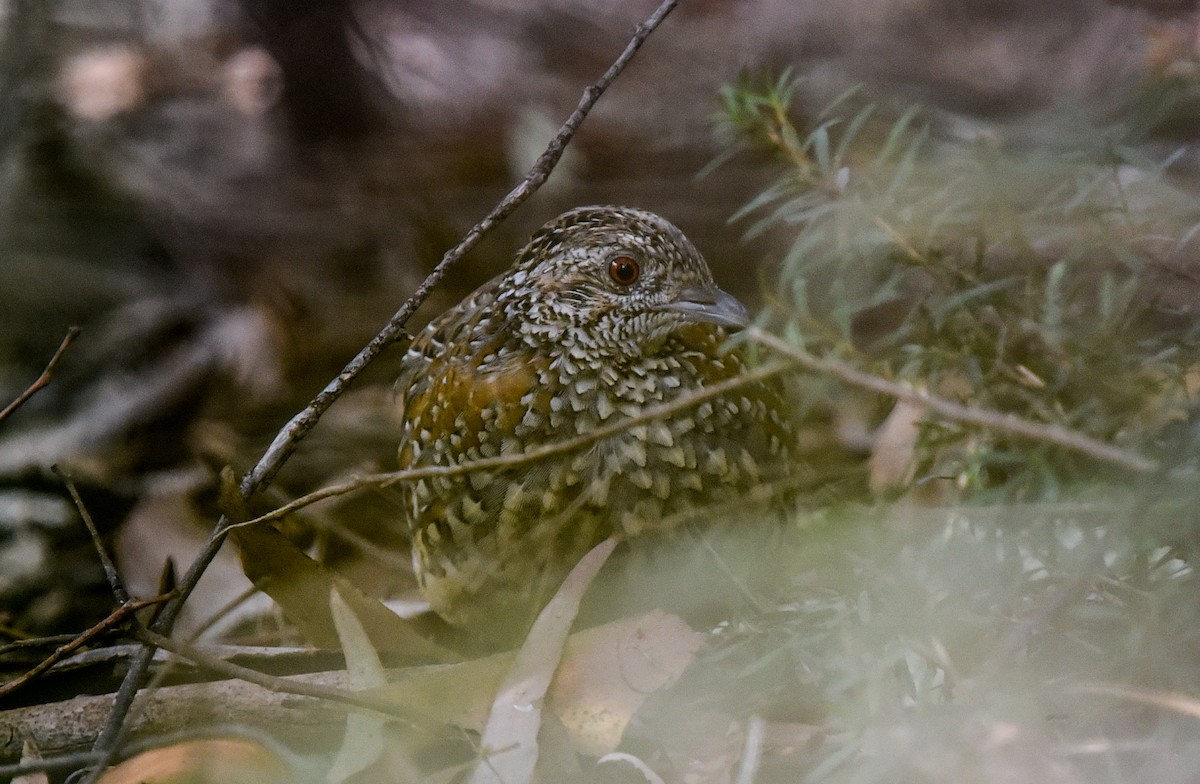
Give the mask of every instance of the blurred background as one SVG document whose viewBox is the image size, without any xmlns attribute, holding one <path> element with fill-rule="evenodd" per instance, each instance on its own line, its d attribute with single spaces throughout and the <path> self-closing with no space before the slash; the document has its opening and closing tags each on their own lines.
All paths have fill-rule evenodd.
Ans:
<svg viewBox="0 0 1200 784">
<path fill-rule="evenodd" d="M 102 529 L 114 537 L 134 590 L 150 592 L 168 555 L 183 561 L 215 517 L 213 480 L 219 466 L 250 467 L 280 425 L 311 398 L 382 324 L 442 254 L 519 179 L 589 85 L 615 57 L 653 4 L 623 0 L 466 0 L 450 3 L 371 0 L 1 0 L 0 28 L 0 401 L 14 398 L 35 378 L 71 324 L 84 327 L 49 386 L 0 428 L 0 622 L 32 633 L 72 628 L 110 603 L 72 508 L 47 468 L 56 462 L 73 473 Z M 790 68 L 799 85 L 790 108 L 803 122 L 852 86 L 894 112 L 918 102 L 934 139 L 970 149 L 1070 148 L 1083 128 L 1143 119 L 1138 148 L 1158 161 L 1172 155 L 1168 176 L 1190 188 L 1199 170 L 1195 115 L 1187 105 L 1155 111 L 1162 81 L 1191 83 L 1198 70 L 1196 10 L 1185 1 L 1031 0 L 685 0 L 601 101 L 545 188 L 458 267 L 412 323 L 415 327 L 505 266 L 531 230 L 567 207 L 588 203 L 622 203 L 654 209 L 679 225 L 706 254 L 720 283 L 756 307 L 771 297 L 788 240 L 729 219 L 778 175 L 775 157 L 720 133 L 721 88 Z M 397 352 L 393 350 L 327 417 L 276 485 L 282 495 L 298 493 L 353 471 L 388 467 L 393 451 L 389 387 Z M 1198 288 L 1195 266 L 1181 261 L 1160 277 L 1160 292 L 1188 317 Z M 380 493 L 375 516 L 395 513 Z"/>
<path fill-rule="evenodd" d="M 608 202 L 652 209 L 679 225 L 705 254 L 719 281 L 790 342 L 956 401 L 1081 433 L 1156 460 L 1162 471 L 1142 476 L 1051 444 L 941 419 L 808 373 L 789 379 L 801 423 L 801 500 L 746 612 L 706 631 L 700 663 L 625 735 L 624 746 L 684 781 L 731 781 L 753 716 L 768 722 L 762 781 L 933 782 L 1193 781 L 1200 766 L 1200 575 L 1200 9 L 1185 0 L 683 0 L 595 108 L 546 186 L 461 263 L 411 322 L 411 330 L 504 268 L 534 228 L 571 206 Z M 84 528 L 52 464 L 72 475 L 134 595 L 158 592 L 167 562 L 184 569 L 217 520 L 220 469 L 248 470 L 274 436 L 382 326 L 438 259 L 520 179 L 571 110 L 655 6 L 643 0 L 0 0 L 0 405 L 34 381 L 72 324 L 83 328 L 47 387 L 0 424 L 0 642 L 85 628 L 112 610 L 112 598 Z M 394 380 L 401 347 L 392 347 L 326 415 L 251 513 L 357 473 L 395 467 Z M 367 491 L 314 505 L 282 526 L 292 540 L 376 596 L 413 595 L 399 510 L 389 492 Z M 250 588 L 232 547 L 226 547 L 190 602 L 179 629 L 190 633 Z M 298 641 L 259 596 L 208 632 L 248 645 Z M 6 672 L 26 671 L 45 654 L 6 648 Z"/>
</svg>

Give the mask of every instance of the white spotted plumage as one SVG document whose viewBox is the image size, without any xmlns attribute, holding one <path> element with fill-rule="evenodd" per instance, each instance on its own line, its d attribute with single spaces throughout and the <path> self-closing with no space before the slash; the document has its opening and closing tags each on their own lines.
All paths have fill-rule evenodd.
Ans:
<svg viewBox="0 0 1200 784">
<path fill-rule="evenodd" d="M 572 437 L 735 376 L 745 370 L 742 353 L 724 348 L 727 327 L 744 323 L 744 309 L 715 286 L 705 261 L 678 229 L 652 213 L 621 207 L 584 207 L 564 214 L 538 231 L 510 269 L 427 326 L 409 347 L 397 389 L 404 405 L 400 466 L 450 465 L 493 455 L 510 455 Z M 402 487 L 420 586 L 435 610 L 454 623 L 537 598 L 590 547 L 606 536 L 630 537 L 660 529 L 680 511 L 735 500 L 770 470 L 783 470 L 792 438 L 776 387 L 760 384 L 599 441 L 570 455 Z M 634 260 L 640 274 L 633 283 L 622 283 L 609 274 L 613 259 Z"/>
</svg>

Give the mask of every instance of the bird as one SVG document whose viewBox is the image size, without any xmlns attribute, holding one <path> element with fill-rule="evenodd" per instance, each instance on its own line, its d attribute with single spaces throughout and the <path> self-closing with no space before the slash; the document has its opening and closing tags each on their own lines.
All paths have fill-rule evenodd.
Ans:
<svg viewBox="0 0 1200 784">
<path fill-rule="evenodd" d="M 795 437 L 780 386 L 759 381 L 665 417 L 640 423 L 570 452 L 532 461 L 519 459 L 528 450 L 579 436 L 745 373 L 749 360 L 743 348 L 728 346 L 730 334 L 749 324 L 745 306 L 717 286 L 702 255 L 677 227 L 654 213 L 630 207 L 589 205 L 566 212 L 536 231 L 510 268 L 431 321 L 407 346 L 396 385 L 400 423 L 399 468 L 453 466 L 485 458 L 514 457 L 512 464 L 453 476 L 432 476 L 399 486 L 419 589 L 431 608 L 452 625 L 463 626 L 544 602 L 565 573 L 593 546 L 610 536 L 622 541 L 671 532 L 688 513 L 739 502 L 786 467 Z"/>
</svg>

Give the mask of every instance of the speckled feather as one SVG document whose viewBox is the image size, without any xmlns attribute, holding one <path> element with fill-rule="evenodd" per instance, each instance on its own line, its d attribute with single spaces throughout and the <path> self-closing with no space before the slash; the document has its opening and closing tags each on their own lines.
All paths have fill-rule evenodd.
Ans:
<svg viewBox="0 0 1200 784">
<path fill-rule="evenodd" d="M 739 305 L 716 287 L 702 257 L 676 227 L 652 213 L 619 207 L 586 207 L 567 212 L 538 231 L 510 268 L 428 325 L 410 345 L 397 386 L 403 403 L 400 466 L 449 465 L 497 455 L 511 455 L 579 434 L 742 373 L 744 355 L 725 348 L 726 324 L 745 316 Z M 760 383 L 663 420 L 638 426 L 573 454 L 460 477 L 425 480 L 401 488 L 411 527 L 415 568 L 423 594 L 438 613 L 456 624 L 501 607 L 534 600 L 595 543 L 612 534 L 625 538 L 661 528 L 679 512 L 736 499 L 785 465 L 792 436 L 776 387 Z M 633 284 L 621 285 L 609 273 L 616 258 L 636 260 L 641 274 Z"/>
</svg>

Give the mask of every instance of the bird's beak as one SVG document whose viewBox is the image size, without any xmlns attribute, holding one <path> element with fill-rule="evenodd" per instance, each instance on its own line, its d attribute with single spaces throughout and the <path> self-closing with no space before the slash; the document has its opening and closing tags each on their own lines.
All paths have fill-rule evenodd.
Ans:
<svg viewBox="0 0 1200 784">
<path fill-rule="evenodd" d="M 682 290 L 669 302 L 664 306 L 665 310 L 682 314 L 691 321 L 715 324 L 736 329 L 745 328 L 749 323 L 749 316 L 745 308 L 738 300 L 722 290 L 714 286 L 705 288 L 697 287 L 689 287 Z"/>
</svg>

